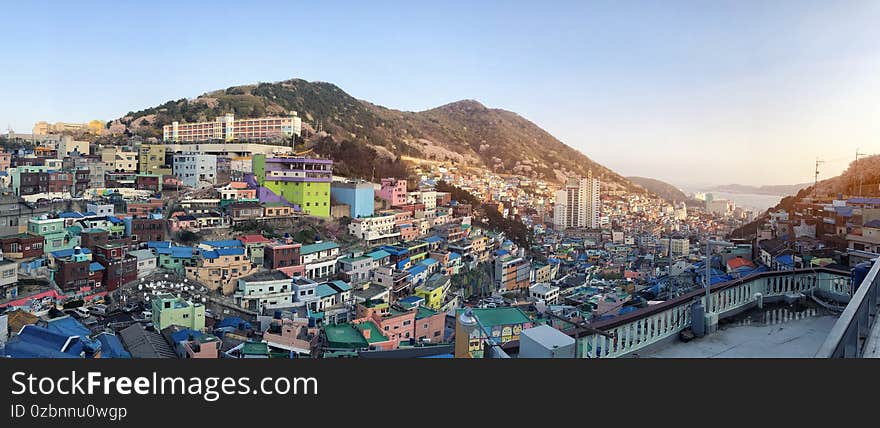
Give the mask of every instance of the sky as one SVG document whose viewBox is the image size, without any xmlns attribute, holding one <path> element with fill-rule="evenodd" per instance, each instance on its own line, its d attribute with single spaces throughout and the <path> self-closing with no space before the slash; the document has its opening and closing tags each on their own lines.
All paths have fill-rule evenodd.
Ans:
<svg viewBox="0 0 880 428">
<path fill-rule="evenodd" d="M 876 1 L 522 1 L 237 1 L 65 2 L 1 0 L 3 13 L 0 46 L 0 127 L 28 133 L 35 122 L 112 120 L 132 111 L 234 85 L 297 78 L 332 82 L 355 97 L 396 109 L 418 111 L 462 99 L 475 99 L 488 106 L 517 112 L 566 143 L 621 174 L 657 178 L 681 186 L 717 184 L 792 184 L 812 181 L 816 159 L 821 157 L 820 179 L 839 174 L 857 153 L 880 153 L 880 4 Z"/>
</svg>

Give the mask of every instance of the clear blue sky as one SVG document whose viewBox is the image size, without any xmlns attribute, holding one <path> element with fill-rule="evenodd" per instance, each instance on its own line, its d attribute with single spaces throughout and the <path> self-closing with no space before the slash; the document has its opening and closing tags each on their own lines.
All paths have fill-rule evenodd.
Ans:
<svg viewBox="0 0 880 428">
<path fill-rule="evenodd" d="M 467 98 L 520 113 L 573 147 L 622 174 L 651 176 L 679 184 L 710 183 L 777 184 L 810 181 L 816 156 L 834 160 L 823 167 L 823 177 L 838 173 L 858 147 L 868 153 L 880 153 L 880 3 L 876 1 L 581 1 L 535 2 L 310 1 L 246 2 L 239 1 L 63 2 L 29 1 L 5 2 L 0 57 L 0 126 L 27 133 L 35 121 L 80 121 L 118 118 L 127 112 L 233 85 L 295 77 L 333 82 L 356 97 L 397 109 L 420 110 Z"/>
</svg>

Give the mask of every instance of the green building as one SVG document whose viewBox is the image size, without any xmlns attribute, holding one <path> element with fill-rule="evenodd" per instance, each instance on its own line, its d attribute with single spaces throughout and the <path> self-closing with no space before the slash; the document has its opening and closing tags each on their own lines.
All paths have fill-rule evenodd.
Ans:
<svg viewBox="0 0 880 428">
<path fill-rule="evenodd" d="M 48 253 L 60 250 L 71 249 L 80 244 L 80 237 L 64 227 L 64 218 L 49 218 L 45 216 L 28 219 L 28 232 L 32 234 L 39 235 L 44 238 L 44 253 Z"/>
<path fill-rule="evenodd" d="M 279 197 L 300 207 L 300 212 L 319 217 L 330 217 L 330 184 L 332 180 L 332 160 L 300 157 L 267 158 L 264 154 L 255 154 L 252 161 L 254 177 L 259 185 L 272 191 Z M 261 202 L 271 203 L 279 201 L 261 196 Z"/>
<path fill-rule="evenodd" d="M 162 294 L 154 297 L 152 301 L 152 319 L 154 326 L 157 330 L 162 330 L 169 326 L 174 325 L 201 331 L 205 328 L 205 306 L 200 303 L 196 303 L 190 302 L 170 294 Z"/>
</svg>

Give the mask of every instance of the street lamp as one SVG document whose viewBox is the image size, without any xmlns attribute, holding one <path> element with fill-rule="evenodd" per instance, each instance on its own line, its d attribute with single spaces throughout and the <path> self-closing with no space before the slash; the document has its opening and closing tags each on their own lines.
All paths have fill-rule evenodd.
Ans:
<svg viewBox="0 0 880 428">
<path fill-rule="evenodd" d="M 706 265 L 705 288 L 704 320 L 704 328 L 707 333 L 709 330 L 710 299 L 711 287 L 711 250 L 713 246 L 727 248 L 736 246 L 732 242 L 707 239 L 706 250 Z"/>
</svg>

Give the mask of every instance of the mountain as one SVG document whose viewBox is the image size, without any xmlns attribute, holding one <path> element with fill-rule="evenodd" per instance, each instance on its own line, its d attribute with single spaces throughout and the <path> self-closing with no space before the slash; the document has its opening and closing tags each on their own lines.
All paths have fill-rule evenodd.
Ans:
<svg viewBox="0 0 880 428">
<path fill-rule="evenodd" d="M 857 161 L 851 162 L 847 169 L 840 175 L 820 181 L 814 185 L 809 185 L 799 190 L 794 194 L 785 197 L 774 207 L 769 209 L 752 222 L 733 231 L 729 236 L 736 237 L 746 237 L 755 235 L 759 226 L 768 218 L 768 213 L 772 211 L 784 210 L 788 211 L 792 210 L 795 204 L 807 198 L 812 198 L 828 200 L 830 198 L 847 198 L 860 196 L 869 197 L 880 197 L 880 155 L 873 155 L 862 158 Z"/>
<path fill-rule="evenodd" d="M 634 176 L 627 177 L 627 179 L 670 203 L 679 202 L 685 202 L 690 201 L 690 198 L 678 188 L 673 185 L 656 179 Z"/>
<path fill-rule="evenodd" d="M 799 192 L 800 190 L 810 186 L 810 183 L 800 183 L 802 184 L 784 185 L 767 185 L 757 186 L 734 184 L 715 186 L 704 190 L 709 191 L 748 194 L 783 196 L 793 195 Z"/>
<path fill-rule="evenodd" d="M 624 178 L 563 143 L 533 123 L 513 112 L 490 108 L 472 100 L 459 101 L 421 112 L 398 111 L 356 99 L 331 83 L 292 79 L 287 81 L 239 86 L 206 93 L 194 99 L 179 99 L 129 114 L 108 124 L 108 128 L 115 134 L 123 132 L 161 139 L 161 127 L 174 121 L 187 122 L 210 120 L 231 111 L 238 117 L 256 117 L 296 113 L 303 118 L 305 145 L 319 153 L 331 155 L 339 162 L 340 172 L 367 178 L 375 178 L 405 168 L 402 161 L 408 157 L 429 160 L 444 161 L 483 168 L 502 174 L 516 174 L 560 183 L 569 175 L 586 175 L 589 170 L 611 188 L 644 191 Z"/>
</svg>

